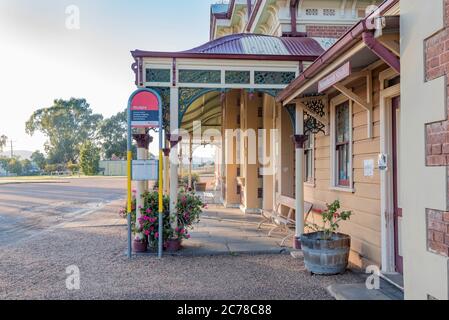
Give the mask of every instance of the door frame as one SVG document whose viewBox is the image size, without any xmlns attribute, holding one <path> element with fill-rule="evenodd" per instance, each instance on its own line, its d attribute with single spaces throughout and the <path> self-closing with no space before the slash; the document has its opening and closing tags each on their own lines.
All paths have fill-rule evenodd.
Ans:
<svg viewBox="0 0 449 320">
<path fill-rule="evenodd" d="M 381 257 L 382 265 L 381 270 L 385 273 L 396 273 L 395 240 L 394 201 L 393 171 L 392 168 L 393 164 L 392 160 L 393 148 L 391 136 L 393 128 L 392 123 L 392 99 L 400 95 L 400 84 L 385 88 L 385 82 L 399 75 L 397 72 L 391 69 L 388 69 L 380 73 L 379 78 L 381 87 L 380 94 L 380 153 L 387 154 L 387 170 L 380 171 L 381 189 Z"/>
</svg>

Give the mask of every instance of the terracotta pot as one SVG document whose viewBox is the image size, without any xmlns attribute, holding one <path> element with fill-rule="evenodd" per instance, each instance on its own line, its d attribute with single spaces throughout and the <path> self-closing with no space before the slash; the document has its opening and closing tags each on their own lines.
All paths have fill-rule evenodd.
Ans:
<svg viewBox="0 0 449 320">
<path fill-rule="evenodd" d="M 166 251 L 171 252 L 175 252 L 180 250 L 181 248 L 181 243 L 182 241 L 178 239 L 171 239 L 166 241 L 164 246 L 165 246 Z"/>
<path fill-rule="evenodd" d="M 147 243 L 145 240 L 144 242 L 133 240 L 132 246 L 133 248 L 133 252 L 139 253 L 148 251 L 147 250 Z"/>
</svg>

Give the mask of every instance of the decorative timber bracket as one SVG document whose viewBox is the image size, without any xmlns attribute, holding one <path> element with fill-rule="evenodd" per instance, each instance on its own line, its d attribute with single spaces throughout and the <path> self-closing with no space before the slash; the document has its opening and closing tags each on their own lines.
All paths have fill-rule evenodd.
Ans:
<svg viewBox="0 0 449 320">
<path fill-rule="evenodd" d="M 305 114 L 304 127 L 304 132 L 306 133 L 310 132 L 316 134 L 321 131 L 326 135 L 330 134 L 329 133 L 330 122 L 329 117 L 329 106 L 328 99 L 327 95 L 320 95 L 316 96 L 311 96 L 294 99 L 294 103 L 297 103 L 301 105 L 303 109 Z"/>
<path fill-rule="evenodd" d="M 373 138 L 373 93 L 372 72 L 371 70 L 368 70 L 359 72 L 351 77 L 351 81 L 357 77 L 366 77 L 366 98 L 362 98 L 362 97 L 355 93 L 344 84 L 342 83 L 337 83 L 333 85 L 334 88 L 349 99 L 355 103 L 359 105 L 367 111 L 367 134 L 368 138 Z M 344 82 L 349 84 L 349 79 Z"/>
</svg>

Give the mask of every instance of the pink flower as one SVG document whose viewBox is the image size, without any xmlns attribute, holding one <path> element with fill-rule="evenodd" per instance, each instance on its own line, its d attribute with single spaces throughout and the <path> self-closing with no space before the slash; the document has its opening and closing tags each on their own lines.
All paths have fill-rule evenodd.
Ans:
<svg viewBox="0 0 449 320">
<path fill-rule="evenodd" d="M 152 211 L 149 207 L 146 211 L 146 213 L 151 213 Z"/>
<path fill-rule="evenodd" d="M 185 229 L 181 229 L 180 232 L 182 234 L 186 233 L 185 232 Z"/>
<path fill-rule="evenodd" d="M 149 230 L 145 230 L 145 232 L 144 232 L 147 237 L 150 233 Z"/>
<path fill-rule="evenodd" d="M 187 234 L 186 237 L 188 239 L 192 238 L 191 237 L 190 234 Z"/>
<path fill-rule="evenodd" d="M 179 232 L 179 228 L 177 226 L 175 229 L 176 232 Z"/>
<path fill-rule="evenodd" d="M 159 238 L 159 233 L 157 231 L 155 234 L 155 238 Z"/>
<path fill-rule="evenodd" d="M 154 230 L 154 226 L 150 226 L 149 230 L 152 231 Z"/>
<path fill-rule="evenodd" d="M 136 193 L 136 190 L 134 189 L 133 188 L 132 193 Z"/>
</svg>

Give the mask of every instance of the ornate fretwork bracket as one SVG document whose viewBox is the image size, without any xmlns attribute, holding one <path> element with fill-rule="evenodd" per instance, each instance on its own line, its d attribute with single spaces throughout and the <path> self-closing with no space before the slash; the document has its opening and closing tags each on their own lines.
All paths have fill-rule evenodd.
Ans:
<svg viewBox="0 0 449 320">
<path fill-rule="evenodd" d="M 327 135 L 329 132 L 329 127 L 330 123 L 329 118 L 329 110 L 328 97 L 325 95 L 321 95 L 317 96 L 311 96 L 299 98 L 295 100 L 295 102 L 301 104 L 304 110 L 304 132 L 316 134 L 322 132 Z"/>
</svg>

